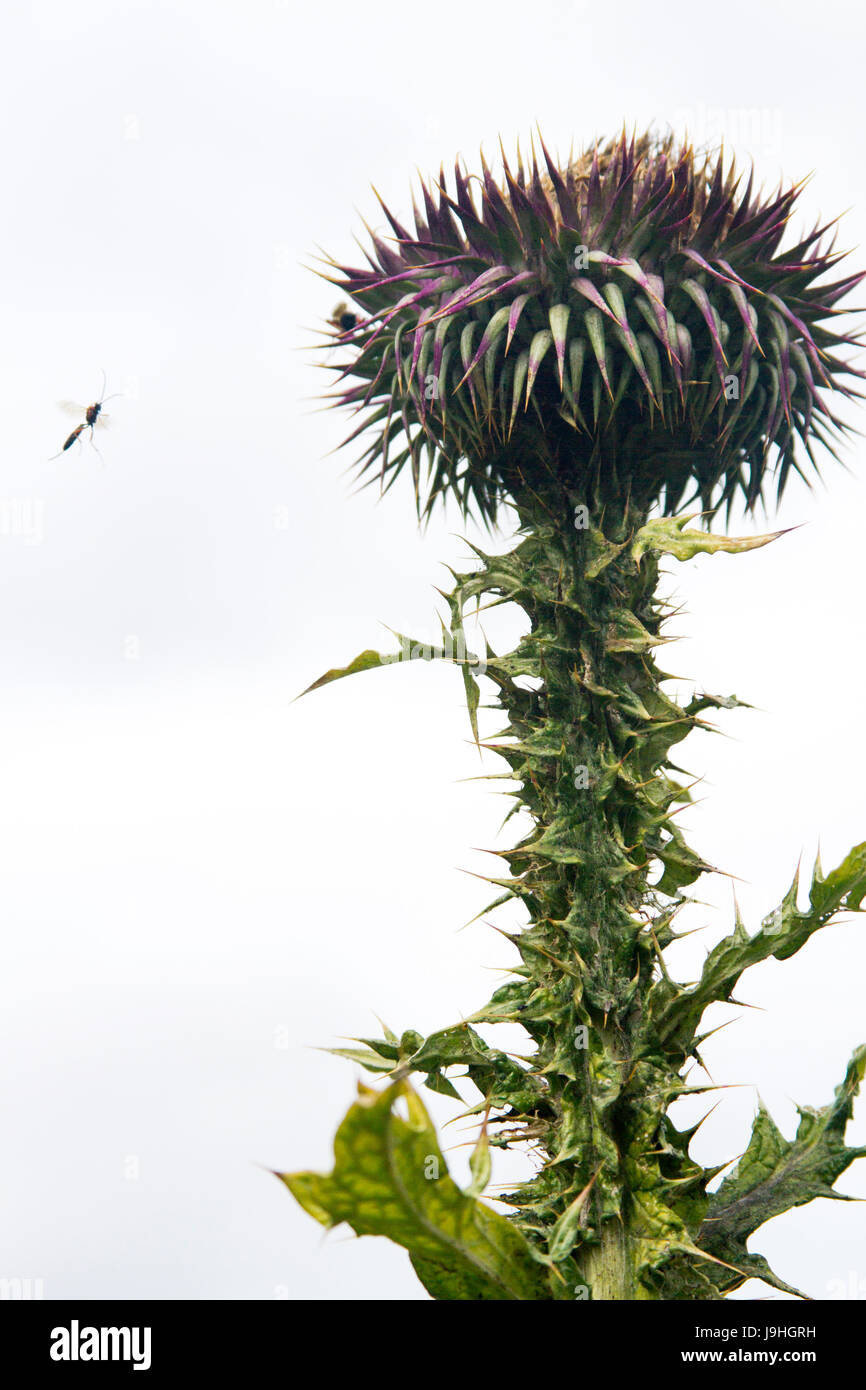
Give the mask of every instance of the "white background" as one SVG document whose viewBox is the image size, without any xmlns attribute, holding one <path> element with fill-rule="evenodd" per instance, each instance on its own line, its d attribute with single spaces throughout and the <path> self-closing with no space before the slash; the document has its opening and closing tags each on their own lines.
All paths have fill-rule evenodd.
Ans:
<svg viewBox="0 0 866 1390">
<path fill-rule="evenodd" d="M 390 638 L 378 623 L 434 637 L 435 586 L 467 555 L 456 512 L 418 533 L 409 488 L 352 496 L 346 456 L 326 457 L 348 427 L 307 401 L 328 382 L 307 349 L 337 295 L 308 269 L 317 246 L 358 263 L 353 234 L 384 223 L 369 184 L 405 216 L 415 167 L 435 175 L 440 161 L 527 144 L 536 120 L 558 153 L 651 121 L 753 160 L 768 187 L 815 172 L 794 219 L 798 234 L 845 210 L 840 246 L 864 242 L 862 18 L 849 3 L 752 5 L 451 4 L 105 3 L 48 1 L 5 7 L 0 46 L 2 229 L 0 568 L 0 912 L 2 919 L 0 1118 L 0 1276 L 41 1279 L 46 1297 L 425 1299 L 403 1252 L 385 1242 L 323 1235 L 266 1169 L 330 1166 L 333 1131 L 352 1097 L 356 1068 L 312 1048 L 389 1026 L 430 1032 L 481 1006 L 514 953 L 482 924 L 458 931 L 493 895 L 464 869 L 488 873 L 504 804 L 478 774 L 456 672 L 424 664 L 372 673 L 289 703 L 320 672 Z M 801 852 L 808 870 L 820 835 L 825 868 L 866 836 L 862 707 L 864 443 L 854 438 L 843 469 L 827 461 L 828 491 L 792 484 L 780 520 L 803 527 L 754 555 L 703 557 L 671 577 L 686 608 L 673 627 L 685 640 L 665 651 L 669 670 L 761 708 L 719 716 L 728 738 L 692 737 L 686 764 L 705 779 L 706 800 L 682 819 L 694 847 L 731 874 L 749 927 L 782 898 Z M 755 969 L 738 991 L 753 1009 L 706 1048 L 714 1079 L 732 1084 L 693 1147 L 706 1164 L 742 1152 L 759 1090 L 789 1136 L 798 1102 L 825 1105 L 865 1031 L 866 934 L 857 919 L 826 930 L 792 960 Z M 866 1295 L 865 1208 L 822 1201 L 771 1223 L 752 1242 L 786 1278 L 819 1298 Z M 48 462 L 70 430 L 57 399 L 94 400 L 104 371 L 115 400 L 99 458 L 88 445 Z M 700 885 L 707 928 L 675 960 L 685 979 L 731 923 L 731 881 Z M 866 1163 L 839 1184 L 866 1196 Z M 866 1141 L 863 1104 L 848 1139 Z"/>
</svg>

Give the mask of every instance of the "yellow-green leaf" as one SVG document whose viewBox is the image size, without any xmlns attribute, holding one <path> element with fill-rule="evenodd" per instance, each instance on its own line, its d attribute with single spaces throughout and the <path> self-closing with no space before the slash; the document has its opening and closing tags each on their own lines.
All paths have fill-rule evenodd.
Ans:
<svg viewBox="0 0 866 1390">
<path fill-rule="evenodd" d="M 401 662 L 421 660 L 428 661 L 436 660 L 453 661 L 462 668 L 473 725 L 477 708 L 477 686 L 471 675 L 471 668 L 481 669 L 482 665 L 474 655 L 466 652 L 459 642 L 456 649 L 447 633 L 445 643 L 441 646 L 423 642 L 394 631 L 394 635 L 400 643 L 400 650 L 394 654 L 382 653 L 367 648 L 345 667 L 330 669 L 304 690 L 302 696 L 336 680 L 361 672 Z M 474 707 L 472 701 L 472 690 L 476 693 Z M 462 624 L 458 632 L 462 641 Z"/>
<path fill-rule="evenodd" d="M 546 1271 L 512 1221 L 461 1190 L 450 1177 L 428 1114 L 418 1096 L 403 1079 L 379 1093 L 359 1084 L 359 1098 L 348 1112 L 335 1138 L 335 1165 L 331 1174 L 299 1173 L 277 1174 L 306 1211 L 328 1228 L 346 1221 L 356 1233 L 386 1236 L 409 1251 L 415 1270 L 435 1299 L 484 1300 L 548 1300 L 552 1297 Z M 403 1098 L 409 1110 L 406 1120 L 395 1113 L 395 1103 Z"/>
<path fill-rule="evenodd" d="M 467 1194 L 476 1197 L 480 1196 L 490 1181 L 492 1167 L 487 1129 L 487 1120 L 486 1115 L 481 1130 L 469 1161 L 470 1171 L 472 1179 Z"/>
<path fill-rule="evenodd" d="M 701 552 L 710 553 L 721 551 L 729 553 L 739 553 L 762 547 L 787 532 L 784 530 L 753 537 L 737 538 L 684 529 L 688 522 L 701 513 L 695 513 L 677 518 L 655 518 L 639 529 L 632 544 L 631 551 L 634 559 L 639 562 L 647 549 L 671 554 L 679 560 L 686 560 Z"/>
</svg>

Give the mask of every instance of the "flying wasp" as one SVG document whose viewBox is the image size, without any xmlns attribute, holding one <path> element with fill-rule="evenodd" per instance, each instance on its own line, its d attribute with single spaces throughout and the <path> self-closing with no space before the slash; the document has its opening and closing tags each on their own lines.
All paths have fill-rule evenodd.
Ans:
<svg viewBox="0 0 866 1390">
<path fill-rule="evenodd" d="M 97 424 L 104 428 L 108 423 L 108 418 L 103 412 L 103 407 L 106 401 L 117 397 L 123 393 L 114 393 L 109 396 L 105 396 L 106 378 L 103 370 L 103 381 L 102 392 L 99 400 L 87 406 L 82 406 L 70 401 L 61 402 L 61 408 L 67 412 L 85 417 L 68 436 L 61 449 L 53 458 L 57 458 L 69 449 L 80 437 L 85 429 L 90 429 L 90 442 L 95 451 L 102 457 L 100 452 L 93 440 L 93 434 Z"/>
</svg>

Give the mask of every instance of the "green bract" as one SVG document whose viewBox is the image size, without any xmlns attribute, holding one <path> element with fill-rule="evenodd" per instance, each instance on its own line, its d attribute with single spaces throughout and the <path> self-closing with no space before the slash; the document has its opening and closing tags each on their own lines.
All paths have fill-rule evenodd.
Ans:
<svg viewBox="0 0 866 1390">
<path fill-rule="evenodd" d="M 747 1152 L 713 1195 L 707 1189 L 722 1170 L 698 1165 L 667 1113 L 677 1098 L 714 1089 L 692 1083 L 688 1067 L 701 1064 L 701 1017 L 710 1003 L 726 1001 L 749 965 L 790 956 L 840 911 L 859 911 L 866 894 L 866 843 L 826 877 L 818 864 L 802 908 L 796 880 L 778 908 L 751 935 L 741 921 L 708 955 L 697 983 L 673 981 L 664 960 L 687 888 L 712 867 L 689 848 L 675 818 L 691 795 L 671 752 L 711 711 L 743 705 L 736 697 L 702 694 L 681 705 L 663 689 L 667 675 L 655 662 L 667 609 L 656 596 L 660 557 L 747 551 L 782 533 L 737 539 L 688 528 L 695 515 L 670 516 L 689 485 L 709 512 L 741 493 L 751 507 L 774 468 L 780 493 L 797 455 L 839 423 L 821 395 L 855 372 L 835 354 L 851 337 L 824 325 L 856 276 L 827 285 L 818 280 L 836 258 L 818 250 L 819 231 L 788 251 L 780 246 L 796 189 L 764 202 L 722 168 L 646 138 L 581 157 L 560 173 L 545 152 L 546 173 L 507 170 L 501 189 L 484 166 L 479 208 L 458 169 L 455 195 L 427 190 L 411 236 L 393 219 L 394 247 L 374 238 L 373 270 L 345 271 L 340 282 L 364 314 L 333 316 L 352 355 L 338 399 L 368 405 L 371 442 L 360 466 L 389 484 L 409 461 L 421 512 L 449 491 L 492 523 L 501 500 L 516 506 L 521 530 L 507 555 L 476 553 L 473 570 L 455 575 L 440 647 L 398 636 L 400 655 L 367 651 L 310 687 L 402 659 L 447 660 L 460 665 L 474 737 L 483 678 L 505 720 L 500 734 L 482 744 L 503 758 L 532 829 L 508 850 L 491 909 L 518 900 L 524 926 L 510 935 L 521 961 L 484 1009 L 426 1038 L 410 1030 L 337 1051 L 390 1081 L 381 1095 L 364 1090 L 338 1133 L 334 1173 L 282 1175 L 301 1204 L 321 1222 L 389 1236 L 408 1249 L 419 1277 L 436 1299 L 718 1299 L 753 1275 L 794 1293 L 746 1243 L 764 1221 L 817 1196 L 837 1196 L 832 1183 L 864 1149 L 845 1147 L 845 1129 L 866 1065 L 866 1046 L 855 1053 L 833 1104 L 803 1112 L 796 1139 L 788 1143 L 761 1107 Z M 484 1116 L 465 1194 L 448 1177 L 429 1119 L 406 1080 L 414 1072 L 434 1091 L 459 1098 L 455 1068 L 478 1092 L 470 1113 Z M 463 614 L 480 601 L 519 604 L 530 626 L 514 652 L 467 651 Z M 541 1159 L 534 1176 L 502 1198 L 513 1214 L 503 1217 L 478 1200 L 490 1172 L 489 1148 L 530 1143 Z M 525 1057 L 489 1046 L 477 1028 L 518 1022 L 528 1035 Z M 400 1097 L 408 1101 L 408 1120 L 393 1113 Z"/>
</svg>

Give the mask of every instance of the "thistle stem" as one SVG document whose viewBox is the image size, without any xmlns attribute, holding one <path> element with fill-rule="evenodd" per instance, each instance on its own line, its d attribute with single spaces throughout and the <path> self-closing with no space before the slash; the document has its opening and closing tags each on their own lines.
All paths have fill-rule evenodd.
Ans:
<svg viewBox="0 0 866 1390">
<path fill-rule="evenodd" d="M 627 1232 L 621 1222 L 611 1221 L 603 1226 L 599 1245 L 588 1247 L 583 1264 L 583 1271 L 586 1284 L 591 1290 L 593 1301 L 633 1301 L 639 1297 L 650 1297 L 645 1291 L 641 1295 L 636 1288 L 633 1256 Z"/>
<path fill-rule="evenodd" d="M 694 1164 L 671 1144 L 665 1109 L 678 1090 L 685 1054 L 646 1049 L 643 1004 L 680 890 L 705 868 L 670 820 L 674 803 L 688 801 L 688 791 L 668 774 L 667 753 L 698 721 L 663 693 L 651 651 L 660 643 L 661 607 L 654 595 L 659 571 L 653 554 L 634 559 L 630 547 L 647 514 L 627 503 L 601 511 L 590 502 L 559 511 L 564 523 L 552 529 L 550 507 L 522 506 L 525 537 L 508 556 L 483 557 L 479 573 L 457 577 L 457 604 L 490 592 L 520 604 L 530 619 L 530 632 L 509 656 L 489 658 L 485 674 L 494 681 L 507 721 L 499 748 L 522 787 L 516 795 L 534 827 L 516 847 L 502 853 L 513 874 L 502 886 L 524 905 L 529 921 L 513 940 L 522 958 L 516 1016 L 537 1044 L 529 1075 L 535 1080 L 534 1100 L 512 1103 L 509 1119 L 520 1117 L 545 1154 L 542 1169 L 513 1193 L 516 1223 L 543 1254 L 553 1256 L 567 1276 L 584 1276 L 594 1297 L 630 1299 L 637 1285 L 629 1227 L 638 1239 L 651 1236 L 641 1207 L 626 1196 L 637 1187 L 665 1194 L 691 1175 Z M 656 1101 L 646 1107 L 646 1082 L 652 1082 Z M 655 865 L 663 866 L 659 884 L 648 885 Z M 519 677 L 534 676 L 536 689 L 526 690 Z M 504 991 L 497 991 L 489 1018 L 492 1022 Z M 569 523 L 580 514 L 592 520 L 580 528 Z"/>
</svg>

